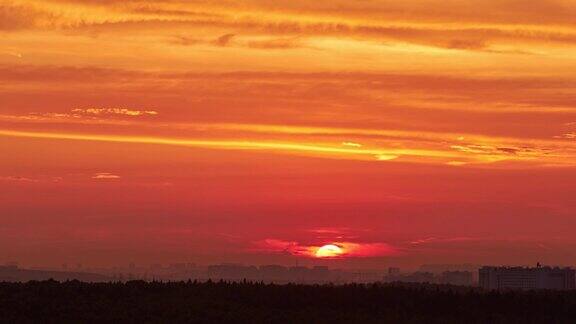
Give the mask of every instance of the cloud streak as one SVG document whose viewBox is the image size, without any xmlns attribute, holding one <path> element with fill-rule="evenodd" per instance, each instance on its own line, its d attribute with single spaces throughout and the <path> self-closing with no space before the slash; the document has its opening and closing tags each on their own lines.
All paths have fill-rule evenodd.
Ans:
<svg viewBox="0 0 576 324">
<path fill-rule="evenodd" d="M 164 145 L 230 150 L 243 150 L 280 152 L 286 154 L 304 155 L 343 159 L 374 161 L 395 161 L 417 163 L 446 164 L 454 166 L 463 166 L 468 164 L 487 165 L 497 162 L 511 162 L 520 163 L 516 166 L 535 166 L 553 164 L 558 165 L 573 166 L 576 155 L 576 144 L 570 143 L 563 144 L 553 141 L 537 143 L 502 143 L 495 139 L 484 138 L 484 144 L 466 144 L 457 138 L 452 141 L 461 143 L 457 145 L 442 144 L 441 137 L 435 140 L 440 143 L 430 143 L 425 139 L 427 135 L 406 132 L 317 128 L 286 127 L 270 125 L 196 125 L 203 137 L 185 138 L 133 135 L 124 135 L 48 132 L 38 132 L 6 130 L 0 130 L 0 136 L 57 140 L 88 141 Z M 395 138 L 404 138 L 405 144 L 398 148 L 398 140 L 389 139 L 390 144 L 384 146 L 380 140 L 369 146 L 347 146 L 324 140 L 302 140 L 293 136 L 297 134 L 331 133 L 335 135 L 369 134 Z M 244 130 L 255 134 L 251 139 L 241 140 L 223 139 L 205 132 L 211 128 L 215 129 Z M 278 139 L 269 135 L 275 133 L 283 134 Z M 415 138 L 407 140 L 410 135 Z"/>
<path fill-rule="evenodd" d="M 267 253 L 276 253 L 313 258 L 317 258 L 317 251 L 325 244 L 332 244 L 337 246 L 342 250 L 342 254 L 331 258 L 364 258 L 390 256 L 396 255 L 400 253 L 397 249 L 386 243 L 375 243 L 343 242 L 326 242 L 323 244 L 313 245 L 308 245 L 293 241 L 288 241 L 276 239 L 266 239 L 254 243 L 254 250 Z"/>
<path fill-rule="evenodd" d="M 61 140 L 95 141 L 100 142 L 113 142 L 139 144 L 149 144 L 183 146 L 219 149 L 254 150 L 262 150 L 288 152 L 316 154 L 325 154 L 326 156 L 345 157 L 362 160 L 374 160 L 375 157 L 382 156 L 394 156 L 399 155 L 429 157 L 451 157 L 450 153 L 430 150 L 408 149 L 357 149 L 315 144 L 255 141 L 211 140 L 189 139 L 165 138 L 138 136 L 102 135 L 77 134 L 30 132 L 0 130 L 0 136 Z"/>
</svg>

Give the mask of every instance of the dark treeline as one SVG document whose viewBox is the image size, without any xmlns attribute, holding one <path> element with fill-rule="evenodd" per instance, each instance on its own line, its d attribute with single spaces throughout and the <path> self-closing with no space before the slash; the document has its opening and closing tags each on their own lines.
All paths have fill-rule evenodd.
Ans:
<svg viewBox="0 0 576 324">
<path fill-rule="evenodd" d="M 576 291 L 489 292 L 471 288 L 427 285 L 374 284 L 368 285 L 355 284 L 345 285 L 278 285 L 258 283 L 196 282 L 154 282 L 134 281 L 123 283 L 96 283 L 43 281 L 23 283 L 0 283 L 0 321 L 12 323 L 93 323 L 98 322 L 123 323 L 178 323 L 182 322 L 199 323 L 381 323 L 574 323 L 576 319 Z"/>
</svg>

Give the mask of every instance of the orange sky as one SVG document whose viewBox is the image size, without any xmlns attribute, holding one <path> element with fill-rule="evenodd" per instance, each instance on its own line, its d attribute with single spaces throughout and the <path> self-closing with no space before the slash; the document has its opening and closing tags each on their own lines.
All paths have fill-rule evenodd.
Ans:
<svg viewBox="0 0 576 324">
<path fill-rule="evenodd" d="M 72 262 L 100 265 L 126 263 L 189 262 L 306 263 L 320 245 L 335 243 L 344 248 L 347 257 L 323 261 L 330 265 L 363 267 L 412 266 L 422 263 L 575 263 L 576 187 L 576 2 L 568 0 L 519 1 L 507 0 L 306 1 L 240 0 L 231 1 L 126 0 L 5 0 L 0 3 L 0 242 L 0 260 L 33 265 Z"/>
</svg>

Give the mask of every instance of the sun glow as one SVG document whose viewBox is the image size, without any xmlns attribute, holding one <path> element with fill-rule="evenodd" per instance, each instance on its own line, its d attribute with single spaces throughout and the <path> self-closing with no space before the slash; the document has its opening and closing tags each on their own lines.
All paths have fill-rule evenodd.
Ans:
<svg viewBox="0 0 576 324">
<path fill-rule="evenodd" d="M 341 256 L 344 252 L 342 248 L 336 245 L 332 244 L 328 244 L 321 247 L 315 252 L 315 256 L 319 258 L 325 258 L 336 257 Z"/>
</svg>

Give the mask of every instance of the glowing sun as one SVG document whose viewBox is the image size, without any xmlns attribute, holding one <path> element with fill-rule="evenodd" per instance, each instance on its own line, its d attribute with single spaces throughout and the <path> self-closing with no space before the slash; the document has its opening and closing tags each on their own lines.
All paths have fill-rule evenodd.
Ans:
<svg viewBox="0 0 576 324">
<path fill-rule="evenodd" d="M 343 252 L 342 248 L 336 245 L 332 244 L 328 244 L 321 247 L 315 252 L 315 256 L 319 258 L 322 258 L 337 257 L 343 254 Z"/>
</svg>

